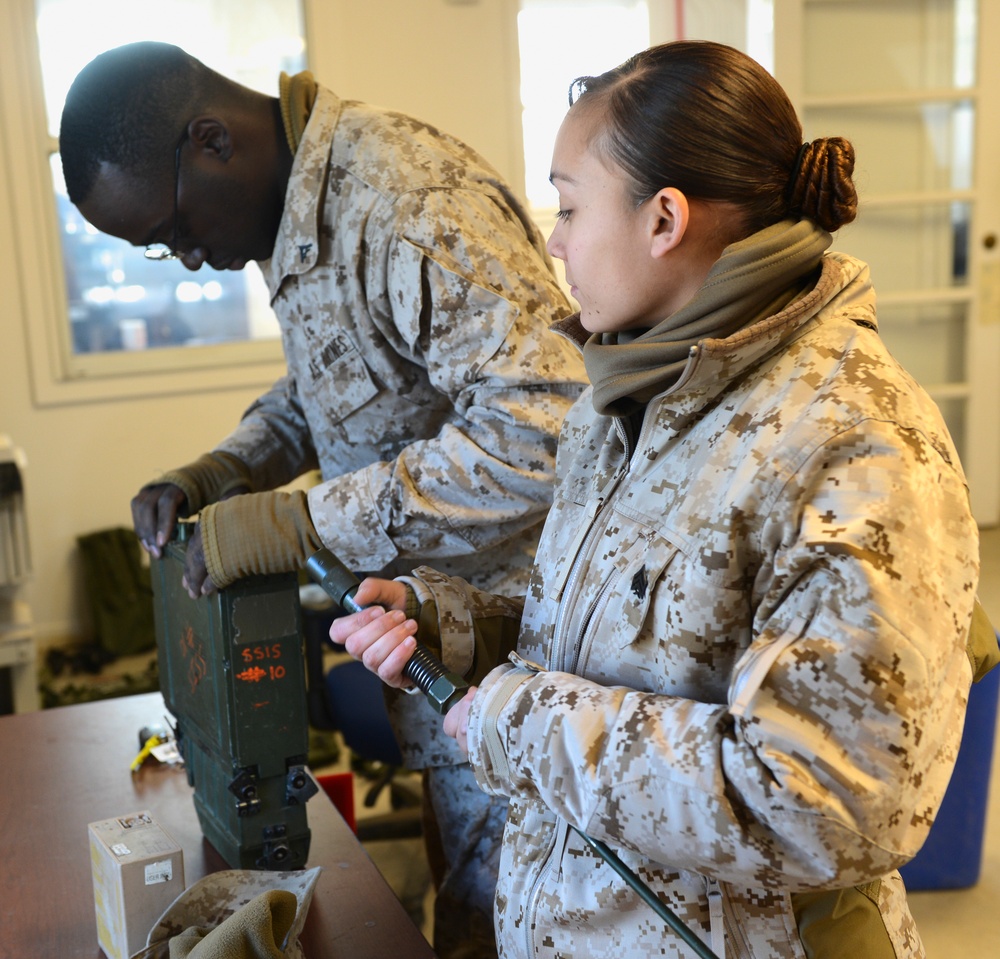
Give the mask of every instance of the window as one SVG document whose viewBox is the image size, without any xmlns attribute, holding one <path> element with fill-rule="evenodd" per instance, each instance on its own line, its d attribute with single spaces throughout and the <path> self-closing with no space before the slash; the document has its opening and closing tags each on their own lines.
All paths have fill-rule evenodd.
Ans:
<svg viewBox="0 0 1000 959">
<path fill-rule="evenodd" d="M 556 194 L 548 179 L 555 136 L 568 108 L 568 93 L 571 82 L 579 76 L 601 74 L 650 44 L 649 12 L 646 0 L 521 0 L 518 27 L 521 73 L 522 120 L 525 158 L 525 188 L 528 201 L 540 219 L 545 219 L 544 211 L 551 211 L 556 201 Z"/>
<path fill-rule="evenodd" d="M 66 93 L 78 71 L 98 53 L 124 43 L 150 38 L 178 44 L 217 70 L 265 93 L 276 94 L 278 71 L 297 72 L 305 67 L 304 30 L 299 0 L 257 0 L 250 18 L 242 0 L 170 0 L 151 6 L 127 0 L 36 0 L 36 29 L 44 95 L 52 181 L 65 280 L 66 311 L 60 333 L 62 374 L 66 378 L 109 376 L 142 369 L 162 370 L 239 362 L 255 356 L 279 356 L 278 329 L 257 264 L 240 271 L 186 270 L 178 261 L 152 262 L 128 243 L 100 233 L 86 222 L 67 198 L 57 151 L 58 128 Z M 223 351 L 210 349 L 221 344 L 235 345 Z"/>
<path fill-rule="evenodd" d="M 651 44 L 683 38 L 710 39 L 731 44 L 746 51 L 773 72 L 774 0 L 701 0 L 696 4 L 678 0 L 650 3 L 645 0 L 519 0 L 518 33 L 525 174 L 525 191 L 533 216 L 544 233 L 549 234 L 555 223 L 556 192 L 548 180 L 554 138 L 568 108 L 568 86 L 579 76 L 597 75 L 619 64 Z M 562 263 L 555 263 L 557 273 L 562 277 Z"/>
</svg>

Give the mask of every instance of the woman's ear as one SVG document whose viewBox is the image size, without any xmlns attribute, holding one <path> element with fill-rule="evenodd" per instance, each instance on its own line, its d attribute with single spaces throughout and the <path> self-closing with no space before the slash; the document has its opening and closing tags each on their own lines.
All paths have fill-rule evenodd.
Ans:
<svg viewBox="0 0 1000 959">
<path fill-rule="evenodd" d="M 210 115 L 200 115 L 191 120 L 188 125 L 188 136 L 195 148 L 205 153 L 210 154 L 224 161 L 228 161 L 232 153 L 232 141 L 228 127 L 223 119 Z"/>
<path fill-rule="evenodd" d="M 687 198 L 680 190 L 672 187 L 661 189 L 650 201 L 652 221 L 651 238 L 651 255 L 655 258 L 661 257 L 678 245 L 686 232 L 690 221 L 690 210 Z"/>
</svg>

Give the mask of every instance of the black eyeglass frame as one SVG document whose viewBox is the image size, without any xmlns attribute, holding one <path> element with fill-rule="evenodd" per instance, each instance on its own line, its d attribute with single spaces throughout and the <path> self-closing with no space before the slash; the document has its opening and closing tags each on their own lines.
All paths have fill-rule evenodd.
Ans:
<svg viewBox="0 0 1000 959">
<path fill-rule="evenodd" d="M 173 225 L 172 241 L 170 245 L 154 244 L 147 245 L 143 253 L 144 258 L 157 262 L 179 259 L 183 255 L 177 252 L 178 231 L 179 223 L 179 176 L 181 161 L 181 152 L 189 133 L 186 126 L 175 148 L 175 171 Z"/>
</svg>

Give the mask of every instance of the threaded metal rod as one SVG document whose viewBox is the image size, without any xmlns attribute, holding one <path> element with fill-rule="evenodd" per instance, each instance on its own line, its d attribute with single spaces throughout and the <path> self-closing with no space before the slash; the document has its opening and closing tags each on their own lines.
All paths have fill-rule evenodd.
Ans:
<svg viewBox="0 0 1000 959">
<path fill-rule="evenodd" d="M 427 648 L 421 645 L 417 645 L 412 656 L 404 668 L 403 675 L 408 678 L 420 689 L 425 692 L 437 678 L 441 678 L 446 672 L 443 666 L 430 652 Z"/>
</svg>

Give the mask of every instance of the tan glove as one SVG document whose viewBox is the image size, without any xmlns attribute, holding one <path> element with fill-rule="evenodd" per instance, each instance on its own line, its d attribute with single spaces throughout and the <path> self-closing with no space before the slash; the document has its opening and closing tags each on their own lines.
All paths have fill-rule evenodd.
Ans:
<svg viewBox="0 0 1000 959">
<path fill-rule="evenodd" d="M 310 516 L 305 491 L 255 493 L 237 496 L 205 507 L 199 517 L 206 569 L 213 584 L 219 589 L 247 576 L 294 571 L 303 568 L 309 556 L 324 545 L 315 529 Z"/>
<path fill-rule="evenodd" d="M 168 471 L 146 487 L 172 483 L 180 488 L 187 498 L 187 507 L 189 515 L 197 512 L 207 505 L 218 501 L 234 488 L 245 487 L 246 492 L 252 489 L 249 468 L 237 456 L 221 451 L 215 451 L 201 456 L 197 461 L 184 467 Z"/>
</svg>

